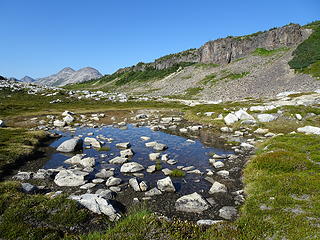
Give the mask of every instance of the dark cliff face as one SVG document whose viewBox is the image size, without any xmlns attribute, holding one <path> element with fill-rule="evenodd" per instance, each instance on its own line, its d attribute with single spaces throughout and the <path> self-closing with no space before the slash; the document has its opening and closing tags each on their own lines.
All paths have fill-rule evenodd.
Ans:
<svg viewBox="0 0 320 240">
<path fill-rule="evenodd" d="M 200 49 L 200 62 L 205 63 L 216 63 L 220 64 L 224 63 L 228 63 L 235 59 L 245 56 L 249 54 L 257 48 L 264 48 L 269 50 L 278 48 L 283 47 L 290 47 L 295 45 L 303 41 L 308 35 L 308 31 L 303 29 L 299 25 L 293 24 L 286 26 L 257 34 L 241 37 L 231 37 L 210 41 L 203 45 Z"/>
<path fill-rule="evenodd" d="M 120 69 L 116 72 L 119 73 L 130 71 L 143 71 L 150 67 L 158 69 L 165 69 L 177 64 L 184 62 L 199 63 L 210 63 L 221 64 L 228 63 L 234 60 L 245 56 L 251 53 L 257 48 L 264 48 L 269 50 L 284 47 L 291 47 L 300 43 L 304 40 L 311 34 L 310 30 L 301 28 L 301 26 L 296 24 L 291 24 L 286 26 L 245 36 L 239 37 L 229 37 L 207 42 L 203 46 L 198 49 L 191 49 L 181 52 L 175 54 L 171 54 L 157 59 L 151 63 L 140 63 L 134 66 Z"/>
</svg>

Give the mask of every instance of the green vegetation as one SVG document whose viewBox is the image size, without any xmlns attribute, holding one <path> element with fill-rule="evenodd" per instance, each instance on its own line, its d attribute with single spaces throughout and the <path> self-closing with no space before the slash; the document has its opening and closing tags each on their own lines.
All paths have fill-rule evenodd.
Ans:
<svg viewBox="0 0 320 240">
<path fill-rule="evenodd" d="M 216 79 L 216 75 L 217 74 L 214 73 L 210 74 L 206 76 L 201 81 L 201 83 L 206 84 L 210 83 L 212 84 L 216 82 L 217 82 L 218 79 Z"/>
<path fill-rule="evenodd" d="M 192 99 L 197 95 L 203 90 L 203 87 L 196 87 L 192 88 L 188 88 L 185 92 L 184 94 L 174 95 L 167 96 L 167 98 L 176 99 Z"/>
<path fill-rule="evenodd" d="M 227 75 L 222 77 L 222 78 L 219 79 L 221 80 L 225 79 L 229 79 L 233 80 L 242 78 L 248 75 L 249 74 L 251 73 L 249 72 L 243 72 L 241 73 L 231 73 Z"/>
<path fill-rule="evenodd" d="M 99 147 L 98 151 L 110 151 L 110 146 L 104 146 L 100 148 Z"/>
<path fill-rule="evenodd" d="M 3 119 L 16 116 L 21 119 L 24 116 L 31 116 L 45 114 L 43 115 L 52 114 L 60 114 L 67 109 L 77 113 L 96 112 L 115 109 L 119 110 L 126 109 L 134 110 L 132 109 L 152 108 L 150 109 L 159 108 L 171 108 L 175 109 L 180 108 L 184 108 L 185 106 L 176 102 L 164 103 L 152 101 L 140 102 L 131 101 L 123 103 L 119 103 L 102 100 L 98 102 L 94 100 L 86 99 L 81 99 L 69 98 L 67 96 L 58 94 L 58 95 L 49 97 L 38 95 L 30 95 L 24 92 L 18 92 L 0 91 L 0 118 Z M 58 98 L 61 99 L 62 103 L 50 104 L 50 102 Z M 10 97 L 6 96 L 10 95 Z"/>
<path fill-rule="evenodd" d="M 189 55 L 194 55 L 195 57 L 195 53 L 197 49 L 196 48 L 192 48 L 178 53 L 170 54 L 164 56 L 157 59 L 156 58 L 157 63 L 158 61 L 162 62 L 160 61 L 164 61 L 174 58 L 178 58 Z"/>
<path fill-rule="evenodd" d="M 85 89 L 98 88 L 98 85 L 101 85 L 112 82 L 116 86 L 122 86 L 134 82 L 145 82 L 154 80 L 161 79 L 177 71 L 181 67 L 183 68 L 191 65 L 195 63 L 191 63 L 181 62 L 183 63 L 176 64 L 171 67 L 163 69 L 157 69 L 152 66 L 148 66 L 143 70 L 138 71 L 130 70 L 122 72 L 117 72 L 113 74 L 104 76 L 98 79 L 70 85 L 64 87 L 67 89 Z"/>
<path fill-rule="evenodd" d="M 173 177 L 184 177 L 186 174 L 183 170 L 177 169 L 173 169 L 169 175 Z"/>
<path fill-rule="evenodd" d="M 289 63 L 290 67 L 298 71 L 298 72 L 307 73 L 312 75 L 316 77 L 320 77 L 320 68 L 319 70 L 320 62 L 320 40 L 319 42 L 320 36 L 320 21 L 316 21 L 312 23 L 305 26 L 307 28 L 313 29 L 313 33 L 309 37 L 309 38 L 300 44 L 293 53 L 293 59 Z"/>
<path fill-rule="evenodd" d="M 80 228 L 82 232 L 86 232 L 89 229 L 88 224 L 93 215 L 88 210 L 79 207 L 79 205 L 74 201 L 67 199 L 66 196 L 62 195 L 52 198 L 42 195 L 37 195 L 25 194 L 21 192 L 19 183 L 15 182 L 2 182 L 0 185 L 0 239 L 33 239 L 37 240 L 46 239 L 61 239 L 64 235 L 76 233 Z M 107 221 L 106 217 L 97 214 L 95 221 L 106 226 Z M 94 225 L 90 226 L 94 228 Z"/>
<path fill-rule="evenodd" d="M 286 48 L 282 47 L 284 48 L 280 48 L 269 50 L 268 50 L 264 48 L 259 48 L 255 49 L 255 52 L 254 50 L 253 55 L 260 56 L 270 56 L 280 52 L 288 51 L 289 49 L 290 48 Z"/>
<path fill-rule="evenodd" d="M 37 146 L 41 140 L 43 140 L 47 136 L 45 132 L 41 131 L 29 131 L 24 129 L 12 128 L 0 128 L 0 177 L 5 169 L 12 165 L 17 163 L 19 161 L 23 160 L 28 157 L 35 153 L 35 146 Z"/>
<path fill-rule="evenodd" d="M 160 160 L 157 160 L 156 163 L 155 167 L 156 171 L 160 171 L 163 167 Z"/>
</svg>

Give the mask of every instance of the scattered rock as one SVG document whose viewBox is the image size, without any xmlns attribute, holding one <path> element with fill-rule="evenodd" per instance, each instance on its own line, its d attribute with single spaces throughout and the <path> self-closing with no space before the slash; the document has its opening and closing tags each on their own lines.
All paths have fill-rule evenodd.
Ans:
<svg viewBox="0 0 320 240">
<path fill-rule="evenodd" d="M 152 161 L 154 161 L 160 158 L 160 153 L 150 153 L 149 155 L 149 159 Z"/>
<path fill-rule="evenodd" d="M 66 126 L 66 122 L 64 121 L 59 120 L 55 120 L 53 123 L 54 126 L 57 127 L 62 127 Z"/>
<path fill-rule="evenodd" d="M 166 177 L 166 178 L 158 180 L 157 183 L 157 185 L 158 189 L 162 191 L 163 192 L 175 192 L 176 190 L 172 182 L 170 177 Z"/>
<path fill-rule="evenodd" d="M 260 122 L 269 122 L 273 121 L 277 119 L 277 117 L 271 114 L 258 114 L 257 117 Z"/>
<path fill-rule="evenodd" d="M 227 125 L 231 125 L 239 120 L 237 116 L 231 113 L 229 113 L 224 119 L 224 120 L 226 124 Z"/>
<path fill-rule="evenodd" d="M 98 214 L 102 214 L 102 213 L 108 216 L 110 220 L 111 221 L 115 221 L 119 219 L 120 217 L 120 213 L 119 215 L 109 201 L 103 198 L 97 194 L 82 194 L 84 195 L 76 196 L 71 196 L 70 198 L 78 202 L 82 205 L 87 208 L 91 211 Z"/>
<path fill-rule="evenodd" d="M 82 140 L 79 138 L 74 138 L 65 141 L 58 146 L 57 151 L 64 152 L 71 152 L 82 149 Z"/>
<path fill-rule="evenodd" d="M 132 173 L 137 172 L 145 169 L 144 168 L 141 164 L 140 164 L 136 162 L 132 162 L 128 163 L 124 163 L 121 167 L 120 172 L 125 173 Z"/>
<path fill-rule="evenodd" d="M 121 151 L 120 152 L 121 157 L 126 158 L 130 157 L 134 155 L 134 152 L 130 149 L 126 149 Z"/>
<path fill-rule="evenodd" d="M 109 187 L 119 185 L 122 181 L 122 179 L 111 176 L 106 182 L 106 186 Z"/>
<path fill-rule="evenodd" d="M 222 219 L 223 218 L 227 220 L 231 220 L 233 219 L 237 216 L 237 212 L 236 208 L 235 208 L 231 206 L 226 206 L 222 207 L 219 211 L 219 215 Z"/>
<path fill-rule="evenodd" d="M 220 183 L 216 181 L 216 183 L 215 181 L 209 191 L 210 194 L 221 193 L 226 193 L 227 191 L 227 187 L 223 184 Z"/>
<path fill-rule="evenodd" d="M 308 126 L 303 127 L 299 128 L 298 127 L 297 132 L 309 134 L 313 134 L 320 135 L 320 128 L 318 127 Z"/>
<path fill-rule="evenodd" d="M 129 142 L 124 142 L 126 143 L 120 143 L 116 144 L 116 147 L 121 148 L 125 148 L 125 149 L 130 147 L 131 146 Z"/>
<path fill-rule="evenodd" d="M 33 193 L 37 193 L 36 192 L 38 189 L 38 187 L 33 185 L 29 183 L 21 183 L 22 191 L 29 194 Z"/>
<path fill-rule="evenodd" d="M 102 169 L 101 168 L 100 172 L 99 172 L 96 174 L 94 175 L 98 178 L 103 178 L 105 179 L 110 177 L 114 175 L 114 172 L 110 170 Z"/>
<path fill-rule="evenodd" d="M 127 158 L 121 157 L 116 157 L 112 159 L 109 161 L 109 163 L 114 164 L 122 164 L 127 162 L 129 160 Z"/>
<path fill-rule="evenodd" d="M 203 225 L 208 226 L 216 224 L 223 222 L 223 220 L 216 220 L 206 219 L 202 219 L 197 221 L 197 225 L 201 226 Z"/>
<path fill-rule="evenodd" d="M 89 144 L 93 147 L 96 148 L 101 148 L 101 144 L 100 143 L 97 139 L 89 137 L 87 137 L 84 139 L 84 143 Z"/>
<path fill-rule="evenodd" d="M 177 211 L 189 212 L 196 213 L 201 213 L 206 210 L 210 208 L 210 206 L 208 202 L 199 194 L 195 192 L 191 194 L 183 196 L 176 200 L 175 207 Z"/>
<path fill-rule="evenodd" d="M 136 178 L 133 178 L 129 179 L 129 184 L 134 190 L 135 191 L 141 191 L 139 184 Z"/>
<path fill-rule="evenodd" d="M 78 170 L 61 170 L 55 177 L 54 182 L 59 186 L 66 186 L 70 187 L 84 185 L 86 182 L 85 177 L 90 173 L 80 171 Z"/>
<path fill-rule="evenodd" d="M 155 187 L 155 188 L 150 189 L 149 191 L 145 192 L 145 196 L 150 197 L 158 195 L 161 195 L 162 193 L 160 190 Z"/>
<path fill-rule="evenodd" d="M 2 120 L 0 120 L 0 128 L 6 127 L 5 126 L 5 122 Z"/>
<path fill-rule="evenodd" d="M 153 147 L 154 150 L 158 151 L 162 151 L 166 149 L 167 149 L 167 145 L 159 143 L 156 143 Z"/>
</svg>

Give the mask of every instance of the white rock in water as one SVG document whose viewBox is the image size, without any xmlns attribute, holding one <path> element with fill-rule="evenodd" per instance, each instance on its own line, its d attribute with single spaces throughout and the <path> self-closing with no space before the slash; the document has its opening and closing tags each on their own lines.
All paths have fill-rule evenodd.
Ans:
<svg viewBox="0 0 320 240">
<path fill-rule="evenodd" d="M 146 141 L 150 140 L 150 137 L 143 136 L 139 138 L 141 138 L 141 140 Z"/>
<path fill-rule="evenodd" d="M 127 162 L 129 160 L 127 158 L 121 157 L 116 157 L 112 159 L 108 162 L 111 164 L 122 164 Z"/>
<path fill-rule="evenodd" d="M 116 147 L 121 148 L 129 148 L 130 147 L 130 143 L 128 142 L 124 142 L 126 143 L 120 143 L 116 144 Z"/>
<path fill-rule="evenodd" d="M 227 192 L 227 187 L 223 184 L 220 183 L 216 181 L 216 183 L 215 181 L 209 191 L 210 194 L 219 193 L 223 193 Z"/>
<path fill-rule="evenodd" d="M 134 152 L 130 149 L 126 149 L 121 151 L 120 152 L 121 157 L 126 158 L 130 157 L 134 155 Z"/>
<path fill-rule="evenodd" d="M 166 149 L 167 149 L 167 145 L 159 143 L 156 143 L 153 147 L 154 150 L 158 151 L 162 151 Z"/>
<path fill-rule="evenodd" d="M 219 215 L 220 217 L 225 219 L 227 220 L 231 220 L 237 216 L 237 212 L 236 208 L 235 208 L 231 206 L 226 206 L 222 207 L 219 211 Z"/>
<path fill-rule="evenodd" d="M 86 144 L 90 144 L 92 147 L 97 148 L 101 148 L 101 144 L 100 143 L 97 139 L 89 137 L 85 137 L 84 141 Z"/>
<path fill-rule="evenodd" d="M 170 177 L 166 177 L 166 178 L 158 180 L 157 183 L 157 185 L 158 189 L 162 191 L 163 192 L 175 192 L 176 190 L 172 182 Z"/>
<path fill-rule="evenodd" d="M 68 186 L 70 187 L 83 185 L 86 183 L 85 178 L 89 173 L 76 170 L 61 170 L 55 177 L 54 182 L 59 186 Z"/>
<path fill-rule="evenodd" d="M 206 210 L 210 208 L 210 206 L 208 202 L 199 194 L 195 192 L 195 193 L 183 196 L 176 200 L 175 207 L 177 211 L 189 212 L 196 213 L 201 213 Z"/>
<path fill-rule="evenodd" d="M 149 155 L 149 159 L 153 161 L 159 159 L 160 157 L 160 153 L 150 153 Z"/>
<path fill-rule="evenodd" d="M 111 176 L 106 182 L 106 186 L 110 187 L 113 186 L 119 185 L 122 181 L 122 179 Z"/>
<path fill-rule="evenodd" d="M 239 120 L 237 116 L 231 113 L 229 113 L 224 119 L 225 123 L 228 125 L 230 125 L 238 121 Z"/>
<path fill-rule="evenodd" d="M 241 109 L 241 110 L 235 112 L 235 116 L 236 115 L 238 119 L 243 120 L 254 120 L 254 117 L 249 114 L 245 111 Z"/>
<path fill-rule="evenodd" d="M 127 163 L 124 163 L 121 167 L 120 172 L 125 173 L 132 173 L 144 170 L 145 168 L 140 164 L 136 162 L 131 162 Z"/>
<path fill-rule="evenodd" d="M 313 134 L 320 135 L 320 128 L 318 127 L 310 126 L 307 126 L 303 127 L 299 128 L 298 127 L 297 132 L 309 134 Z"/>
<path fill-rule="evenodd" d="M 66 126 L 66 122 L 65 121 L 55 120 L 53 123 L 54 126 L 57 127 L 62 127 Z"/>
<path fill-rule="evenodd" d="M 277 119 L 277 117 L 271 114 L 260 114 L 258 115 L 257 116 L 258 120 L 261 122 L 269 122 L 273 121 Z"/>
<path fill-rule="evenodd" d="M 120 217 L 120 213 L 119 215 L 109 201 L 103 198 L 97 194 L 82 194 L 84 195 L 76 196 L 71 196 L 70 198 L 78 202 L 85 207 L 91 211 L 98 214 L 104 214 L 108 216 L 110 221 L 115 221 L 119 219 Z"/>
<path fill-rule="evenodd" d="M 255 147 L 252 145 L 248 143 L 241 143 L 240 146 L 242 149 L 247 150 L 253 150 Z"/>
<path fill-rule="evenodd" d="M 145 146 L 148 147 L 153 147 L 158 143 L 154 141 L 153 142 L 149 142 L 145 143 Z"/>
<path fill-rule="evenodd" d="M 74 138 L 65 141 L 58 146 L 57 151 L 64 152 L 71 152 L 82 149 L 82 140 L 78 138 Z"/>
</svg>

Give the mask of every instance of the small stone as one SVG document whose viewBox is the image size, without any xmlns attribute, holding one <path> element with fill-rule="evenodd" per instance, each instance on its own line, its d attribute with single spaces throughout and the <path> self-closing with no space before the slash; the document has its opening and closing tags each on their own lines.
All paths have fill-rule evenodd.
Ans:
<svg viewBox="0 0 320 240">
<path fill-rule="evenodd" d="M 157 183 L 157 185 L 158 189 L 164 192 L 174 192 L 176 191 L 174 186 L 172 182 L 170 177 L 166 177 L 166 178 L 158 180 Z"/>
<path fill-rule="evenodd" d="M 210 194 L 221 193 L 226 193 L 227 191 L 227 187 L 223 184 L 220 183 L 216 181 L 216 183 L 215 181 L 209 191 Z"/>
<path fill-rule="evenodd" d="M 126 149 L 121 151 L 120 152 L 121 157 L 125 158 L 132 157 L 134 154 L 132 150 L 130 149 Z"/>
<path fill-rule="evenodd" d="M 127 162 L 129 160 L 127 158 L 121 157 L 116 157 L 112 159 L 109 161 L 109 163 L 114 164 L 122 164 Z"/>
<path fill-rule="evenodd" d="M 85 184 L 81 186 L 80 185 L 80 189 L 88 189 L 92 188 L 96 186 L 96 184 L 92 183 L 89 183 Z"/>
<path fill-rule="evenodd" d="M 144 168 L 141 164 L 135 162 L 131 162 L 129 163 L 125 163 L 121 166 L 120 171 L 120 172 L 125 173 L 132 173 L 137 172 L 145 169 Z"/>
<path fill-rule="evenodd" d="M 123 181 L 119 178 L 117 178 L 112 176 L 112 177 L 109 178 L 106 182 L 106 186 L 107 186 L 109 187 L 118 185 Z"/>
<path fill-rule="evenodd" d="M 150 189 L 149 191 L 145 192 L 145 196 L 150 197 L 158 195 L 161 195 L 162 193 L 160 190 L 155 187 L 155 188 Z"/>
<path fill-rule="evenodd" d="M 21 183 L 22 191 L 29 194 L 34 193 L 38 190 L 38 187 L 33 185 L 29 183 Z"/>
<path fill-rule="evenodd" d="M 218 169 L 219 168 L 223 168 L 224 167 L 224 163 L 220 161 L 216 161 L 218 162 L 214 162 L 213 165 L 214 167 Z"/>
<path fill-rule="evenodd" d="M 237 212 L 236 208 L 235 208 L 231 206 L 226 206 L 222 207 L 219 211 L 219 215 L 220 217 L 225 219 L 227 220 L 231 220 L 237 216 Z"/>
<path fill-rule="evenodd" d="M 129 142 L 123 142 L 125 143 L 120 143 L 116 144 L 116 147 L 121 148 L 125 148 L 125 149 L 130 147 L 131 146 Z"/>
<path fill-rule="evenodd" d="M 160 158 L 160 153 L 150 153 L 149 155 L 149 159 L 153 161 L 154 161 Z"/>
<path fill-rule="evenodd" d="M 219 171 L 218 170 L 217 175 L 219 175 L 223 177 L 228 177 L 229 175 L 229 171 L 223 170 Z"/>
</svg>

